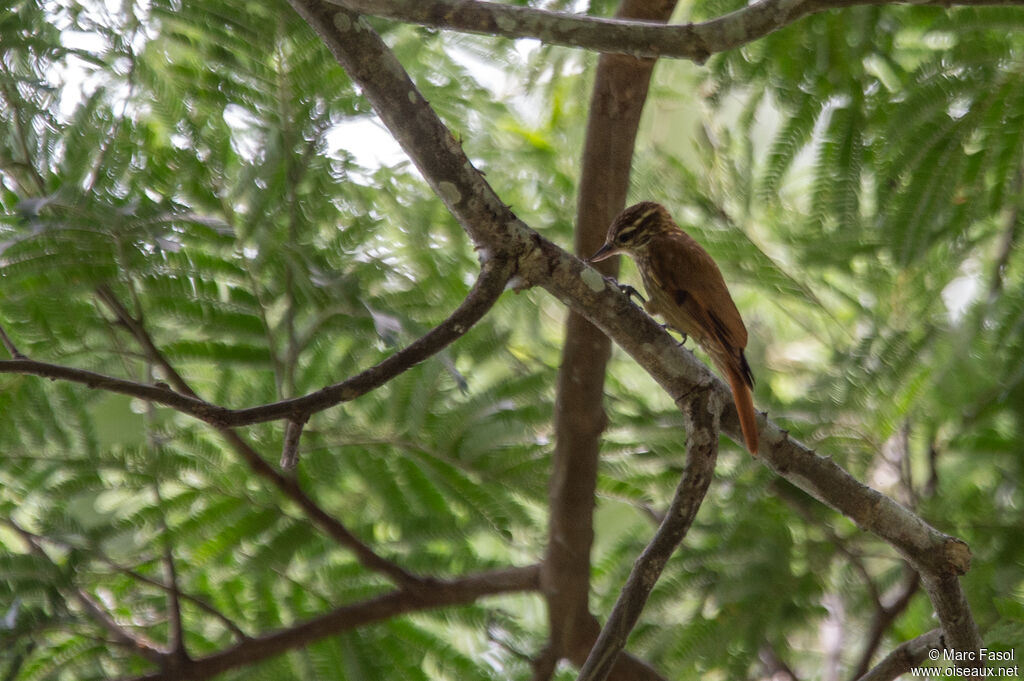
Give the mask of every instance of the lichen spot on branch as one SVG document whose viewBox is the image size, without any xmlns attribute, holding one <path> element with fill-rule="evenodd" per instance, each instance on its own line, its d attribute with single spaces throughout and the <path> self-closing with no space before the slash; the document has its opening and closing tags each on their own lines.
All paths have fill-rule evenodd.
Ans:
<svg viewBox="0 0 1024 681">
<path fill-rule="evenodd" d="M 513 32 L 518 28 L 517 23 L 513 17 L 504 15 L 500 13 L 493 17 L 496 27 L 503 32 Z"/>
<path fill-rule="evenodd" d="M 462 197 L 460 192 L 456 185 L 447 181 L 442 181 L 438 183 L 438 192 L 445 203 L 451 206 L 458 204 Z"/>
<path fill-rule="evenodd" d="M 603 276 L 594 269 L 590 267 L 585 267 L 580 275 L 582 280 L 593 292 L 601 292 L 604 288 L 605 284 Z"/>
</svg>

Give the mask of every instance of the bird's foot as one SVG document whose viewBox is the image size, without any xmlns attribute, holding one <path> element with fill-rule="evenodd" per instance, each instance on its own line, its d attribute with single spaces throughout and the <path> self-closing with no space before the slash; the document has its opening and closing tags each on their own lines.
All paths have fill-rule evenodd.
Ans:
<svg viewBox="0 0 1024 681">
<path fill-rule="evenodd" d="M 681 347 L 684 347 L 688 339 L 688 335 L 679 331 L 667 323 L 658 324 L 664 331 L 678 333 L 681 337 L 677 344 Z"/>
<path fill-rule="evenodd" d="M 627 284 L 623 284 L 616 282 L 616 285 L 622 293 L 626 295 L 632 302 L 632 297 L 635 296 L 642 303 L 646 302 L 643 296 L 633 287 Z"/>
</svg>

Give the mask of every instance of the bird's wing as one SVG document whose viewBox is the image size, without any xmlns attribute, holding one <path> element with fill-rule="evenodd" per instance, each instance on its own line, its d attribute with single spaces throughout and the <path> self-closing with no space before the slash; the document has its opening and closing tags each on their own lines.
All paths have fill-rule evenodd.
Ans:
<svg viewBox="0 0 1024 681">
<path fill-rule="evenodd" d="M 672 250 L 673 254 L 684 253 L 680 258 L 651 258 L 651 268 L 656 279 L 672 296 L 676 304 L 683 308 L 706 332 L 710 339 L 715 339 L 728 351 L 743 350 L 747 343 L 747 332 L 739 313 L 730 295 L 719 269 L 709 254 L 694 240 L 681 230 L 659 235 L 658 239 L 672 239 L 676 244 L 664 244 Z M 652 250 L 660 246 L 652 242 Z"/>
</svg>

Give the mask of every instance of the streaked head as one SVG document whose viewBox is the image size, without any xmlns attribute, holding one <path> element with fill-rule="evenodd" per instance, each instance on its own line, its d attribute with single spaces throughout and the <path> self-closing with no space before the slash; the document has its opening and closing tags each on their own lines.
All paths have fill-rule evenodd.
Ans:
<svg viewBox="0 0 1024 681">
<path fill-rule="evenodd" d="M 618 253 L 634 253 L 645 246 L 654 235 L 672 228 L 674 224 L 668 211 L 660 204 L 649 201 L 644 201 L 626 208 L 613 222 L 609 229 L 605 243 L 597 252 L 588 259 L 589 262 L 598 262 Z"/>
</svg>

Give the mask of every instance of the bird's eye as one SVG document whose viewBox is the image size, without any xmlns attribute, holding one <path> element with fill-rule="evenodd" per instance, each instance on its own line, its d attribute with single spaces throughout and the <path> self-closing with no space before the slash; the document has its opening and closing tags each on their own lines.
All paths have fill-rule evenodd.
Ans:
<svg viewBox="0 0 1024 681">
<path fill-rule="evenodd" d="M 634 224 L 629 224 L 617 233 L 616 238 L 616 242 L 623 245 L 629 243 L 633 238 L 638 227 Z"/>
</svg>

